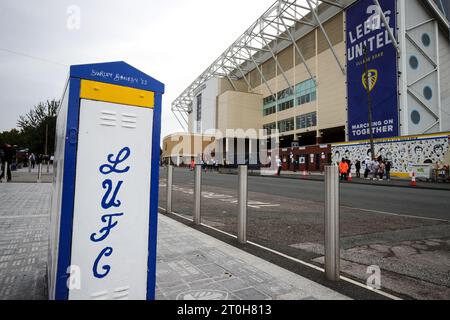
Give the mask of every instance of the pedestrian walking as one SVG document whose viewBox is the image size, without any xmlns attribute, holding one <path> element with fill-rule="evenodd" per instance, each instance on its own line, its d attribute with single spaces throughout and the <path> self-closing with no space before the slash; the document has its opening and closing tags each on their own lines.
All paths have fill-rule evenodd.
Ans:
<svg viewBox="0 0 450 320">
<path fill-rule="evenodd" d="M 389 161 L 387 161 L 385 167 L 385 173 L 387 181 L 390 181 L 391 180 L 391 176 L 390 174 L 392 166 L 392 163 Z"/>
<path fill-rule="evenodd" d="M 356 174 L 357 178 L 361 178 L 361 172 L 360 174 L 361 168 L 361 161 L 359 160 L 358 159 L 355 165 L 356 170 Z"/>
<path fill-rule="evenodd" d="M 43 155 L 41 154 L 39 154 L 36 159 L 36 163 L 38 166 L 42 163 L 43 159 Z"/>
<path fill-rule="evenodd" d="M 1 160 L 1 167 L 0 182 L 2 181 L 6 174 L 7 180 L 9 183 L 12 179 L 11 174 L 11 165 L 13 158 L 13 151 L 12 146 L 6 143 L 3 146 L 3 156 Z"/>
<path fill-rule="evenodd" d="M 34 153 L 31 153 L 29 156 L 30 166 L 31 164 L 31 169 L 34 169 L 36 164 L 36 157 Z"/>
<path fill-rule="evenodd" d="M 347 175 L 349 168 L 348 162 L 343 158 L 341 162 L 339 164 L 340 180 L 342 181 L 346 181 L 347 179 Z"/>
<path fill-rule="evenodd" d="M 364 169 L 365 167 L 364 175 L 364 179 L 369 179 L 368 176 L 369 178 L 370 168 L 370 160 L 368 159 L 367 158 L 364 162 Z"/>
<path fill-rule="evenodd" d="M 384 176 L 385 172 L 385 163 L 383 161 L 379 161 L 378 169 L 379 181 L 383 181 Z"/>
<path fill-rule="evenodd" d="M 281 175 L 282 165 L 282 160 L 278 157 L 276 158 L 277 170 L 277 176 L 280 176 Z"/>
</svg>

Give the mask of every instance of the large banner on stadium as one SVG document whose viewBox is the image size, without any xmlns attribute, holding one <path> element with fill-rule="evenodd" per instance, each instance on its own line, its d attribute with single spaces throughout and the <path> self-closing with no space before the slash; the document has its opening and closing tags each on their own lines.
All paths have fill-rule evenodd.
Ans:
<svg viewBox="0 0 450 320">
<path fill-rule="evenodd" d="M 397 68 L 397 53 L 382 20 L 377 7 L 372 0 L 360 0 L 347 9 L 346 22 L 347 57 L 348 107 L 349 141 L 369 139 L 369 132 L 367 86 L 370 91 L 372 102 L 373 138 L 381 138 L 398 136 L 399 132 Z M 390 27 L 396 35 L 396 1 L 390 0 L 379 0 L 380 4 Z M 364 48 L 367 48 L 367 66 L 369 78 L 368 82 L 365 72 Z"/>
</svg>

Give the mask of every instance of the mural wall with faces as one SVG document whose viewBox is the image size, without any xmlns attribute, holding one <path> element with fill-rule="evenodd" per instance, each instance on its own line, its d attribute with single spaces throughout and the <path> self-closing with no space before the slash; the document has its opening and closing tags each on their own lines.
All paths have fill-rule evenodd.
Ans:
<svg viewBox="0 0 450 320">
<path fill-rule="evenodd" d="M 409 173 L 411 170 L 411 165 L 418 164 L 430 164 L 443 163 L 446 155 L 449 151 L 449 136 L 432 138 L 419 138 L 411 140 L 404 140 L 381 142 L 375 144 L 376 157 L 382 156 L 382 158 L 391 161 L 393 166 L 391 171 L 399 173 Z M 371 158 L 370 143 L 365 144 L 355 144 L 332 146 L 333 163 L 339 162 L 343 158 L 350 159 L 354 164 L 358 159 L 362 162 Z"/>
</svg>

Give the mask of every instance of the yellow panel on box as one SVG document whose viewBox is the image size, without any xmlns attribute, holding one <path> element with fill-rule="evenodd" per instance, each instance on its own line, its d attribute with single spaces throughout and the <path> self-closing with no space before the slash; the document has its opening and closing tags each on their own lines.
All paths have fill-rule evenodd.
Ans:
<svg viewBox="0 0 450 320">
<path fill-rule="evenodd" d="M 80 98 L 84 99 L 108 102 L 133 106 L 149 108 L 154 108 L 154 92 L 132 88 L 109 84 L 87 80 L 81 80 L 81 87 Z"/>
</svg>

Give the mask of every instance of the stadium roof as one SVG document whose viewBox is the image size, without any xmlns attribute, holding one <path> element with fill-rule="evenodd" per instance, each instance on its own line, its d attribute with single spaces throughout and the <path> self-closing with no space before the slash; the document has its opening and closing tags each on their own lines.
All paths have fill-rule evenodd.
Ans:
<svg viewBox="0 0 450 320">
<path fill-rule="evenodd" d="M 274 59 L 288 87 L 292 86 L 278 61 L 277 54 L 292 44 L 311 78 L 315 77 L 306 63 L 301 50 L 296 41 L 314 29 L 320 28 L 336 61 L 336 65 L 345 75 L 345 67 L 338 58 L 324 27 L 323 23 L 343 10 L 357 0 L 278 0 L 258 19 L 199 76 L 190 84 L 172 104 L 172 112 L 185 131 L 188 123 L 188 115 L 192 110 L 192 103 L 197 90 L 204 85 L 206 81 L 214 77 L 220 77 L 228 79 L 231 85 L 236 89 L 233 81 L 244 80 L 248 86 L 252 88 L 248 78 L 248 73 L 256 69 L 261 76 L 262 81 L 272 95 L 275 93 L 270 87 L 265 79 L 260 66 L 269 59 Z M 442 11 L 442 3 L 449 0 L 425 0 L 433 11 L 437 18 L 448 25 L 448 21 Z M 391 33 L 391 38 L 396 48 L 398 44 Z M 379 5 L 378 0 L 373 0 L 374 4 Z"/>
</svg>

